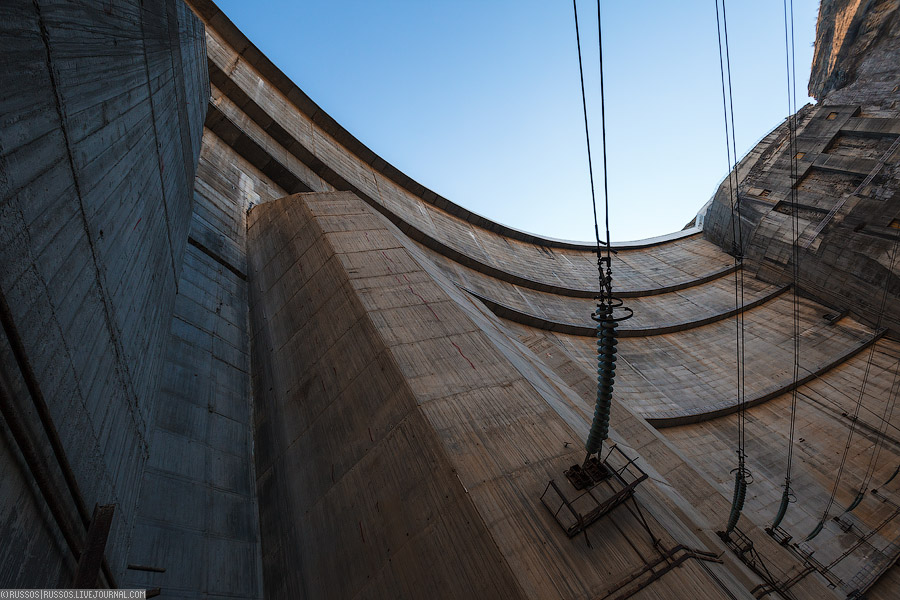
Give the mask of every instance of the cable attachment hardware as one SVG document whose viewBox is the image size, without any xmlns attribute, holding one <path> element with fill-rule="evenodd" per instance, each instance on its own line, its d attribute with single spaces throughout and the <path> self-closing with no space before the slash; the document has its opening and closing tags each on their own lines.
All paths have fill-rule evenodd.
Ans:
<svg viewBox="0 0 900 600">
<path fill-rule="evenodd" d="M 825 523 L 824 517 L 817 525 L 811 533 L 806 537 L 804 541 L 806 542 L 810 541 L 816 537 L 823 530 Z"/>
</svg>

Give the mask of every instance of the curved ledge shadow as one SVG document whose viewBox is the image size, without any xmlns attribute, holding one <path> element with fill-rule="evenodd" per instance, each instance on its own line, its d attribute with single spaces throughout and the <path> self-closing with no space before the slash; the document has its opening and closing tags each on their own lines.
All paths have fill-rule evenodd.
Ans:
<svg viewBox="0 0 900 600">
<path fill-rule="evenodd" d="M 316 159 L 316 174 L 337 190 L 352 192 L 385 217 L 411 239 L 456 262 L 491 277 L 526 288 L 567 297 L 580 298 L 594 298 L 599 291 L 592 289 L 571 288 L 534 280 L 511 273 L 477 260 L 422 231 L 377 201 Z M 311 191 L 310 187 L 265 148 L 249 135 L 215 104 L 211 102 L 208 107 L 206 127 L 228 144 L 239 155 L 270 178 L 288 193 L 295 193 Z M 617 296 L 624 298 L 656 295 L 681 290 L 706 283 L 734 272 L 737 266 L 731 265 L 700 277 L 672 285 L 649 289 L 620 291 Z M 302 161 L 313 162 L 312 154 L 297 149 L 298 144 L 294 143 L 294 149 L 285 150 Z M 647 247 L 689 238 L 700 234 L 686 230 L 686 235 L 651 244 Z M 634 246 L 630 249 L 637 249 L 644 246 Z"/>
<path fill-rule="evenodd" d="M 737 402 L 730 400 L 715 405 L 689 410 L 664 411 L 659 413 L 645 413 L 641 415 L 646 421 L 657 429 L 699 423 L 736 413 L 741 408 Z M 887 329 L 883 328 L 874 333 L 871 338 L 833 360 L 820 366 L 797 381 L 775 388 L 756 397 L 745 401 L 745 406 L 749 408 L 762 404 L 805 384 L 847 361 L 860 352 L 868 348 L 886 334 Z"/>
<path fill-rule="evenodd" d="M 555 321 L 529 314 L 495 301 L 462 286 L 458 286 L 470 295 L 481 301 L 492 312 L 499 317 L 544 330 L 585 337 L 596 337 L 596 328 L 589 325 L 582 325 Z M 645 337 L 679 332 L 703 326 L 729 318 L 737 314 L 738 309 L 733 309 L 701 319 L 657 327 L 630 328 L 622 327 L 618 330 L 619 337 Z M 771 301 L 791 288 L 789 284 L 779 288 L 751 302 L 744 304 L 740 310 L 747 311 Z"/>
</svg>

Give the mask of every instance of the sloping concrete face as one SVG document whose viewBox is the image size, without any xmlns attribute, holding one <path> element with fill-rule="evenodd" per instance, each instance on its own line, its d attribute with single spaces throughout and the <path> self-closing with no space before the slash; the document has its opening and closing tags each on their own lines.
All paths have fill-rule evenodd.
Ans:
<svg viewBox="0 0 900 600">
<path fill-rule="evenodd" d="M 345 193 L 287 197 L 255 208 L 251 214 L 249 242 L 255 402 L 254 421 L 266 596 L 270 598 L 317 597 L 393 597 L 431 593 L 439 597 L 524 598 L 505 562 L 501 559 L 456 470 L 447 458 L 400 367 L 359 294 L 364 282 L 404 277 L 428 297 L 436 294 L 416 265 L 354 195 Z M 364 223 L 364 240 L 341 223 Z M 373 254 L 381 259 L 359 264 Z"/>
<path fill-rule="evenodd" d="M 375 491 L 379 469 L 364 462 L 373 440 L 351 413 L 343 423 L 330 408 L 353 403 L 339 393 L 342 369 L 363 370 L 347 337 L 340 337 L 320 354 L 317 340 L 359 329 L 369 353 L 390 354 L 426 421 L 422 425 L 457 471 L 513 579 L 525 594 L 577 597 L 602 596 L 632 575 L 648 589 L 622 594 L 682 594 L 698 585 L 711 594 L 745 594 L 759 583 L 717 539 L 731 505 L 736 417 L 735 311 L 745 311 L 749 368 L 745 389 L 753 417 L 773 427 L 757 431 L 750 460 L 757 482 L 740 523 L 778 582 L 787 582 L 796 597 L 837 597 L 852 590 L 827 588 L 826 574 L 804 574 L 803 551 L 836 558 L 852 541 L 831 521 L 812 547 L 781 546 L 764 532 L 777 508 L 789 444 L 785 426 L 791 403 L 792 306 L 783 278 L 768 283 L 748 264 L 736 270 L 733 259 L 698 232 L 621 248 L 615 258 L 615 286 L 640 313 L 623 331 L 612 439 L 633 453 L 654 479 L 638 499 L 668 541 L 725 553 L 722 583 L 707 589 L 695 572 L 687 582 L 668 574 L 657 585 L 646 582 L 646 559 L 657 551 L 642 547 L 626 516 L 593 531 L 623 568 L 602 573 L 579 562 L 589 552 L 567 542 L 534 511 L 542 482 L 560 476 L 562 462 L 577 462 L 542 437 L 507 424 L 508 438 L 464 430 L 479 423 L 493 433 L 491 411 L 535 410 L 548 429 L 580 441 L 586 432 L 596 391 L 595 359 L 589 314 L 596 278 L 596 260 L 589 245 L 539 238 L 486 221 L 409 179 L 343 130 L 269 62 L 210 2 L 197 2 L 195 8 L 208 24 L 213 105 L 206 127 L 285 192 L 346 190 L 370 208 L 368 216 L 355 209 L 328 217 L 329 196 L 301 196 L 254 208 L 251 240 L 281 235 L 275 246 L 288 247 L 317 227 L 331 254 L 362 262 L 346 262 L 330 304 L 312 288 L 290 280 L 310 275 L 268 260 L 302 264 L 302 253 L 267 256 L 253 273 L 272 268 L 286 276 L 251 292 L 251 316 L 260 345 L 254 347 L 255 412 L 264 578 L 268 593 L 325 595 L 303 562 L 322 552 L 341 564 L 339 542 L 368 567 L 383 563 L 382 546 L 366 546 L 364 540 L 389 538 L 396 532 L 380 523 L 389 517 L 348 499 L 364 481 L 346 487 L 338 472 L 360 477 L 354 465 L 365 464 Z M 856 319 L 822 318 L 840 314 L 814 300 L 800 301 L 802 393 L 814 407 L 803 415 L 804 435 L 816 440 L 816 456 L 795 464 L 804 507 L 791 509 L 783 524 L 798 536 L 811 530 L 829 492 L 839 457 L 826 449 L 846 443 L 848 402 L 842 390 L 859 391 L 869 350 L 880 366 L 863 409 L 866 434 L 852 440 L 853 470 L 866 471 L 870 445 L 884 426 L 876 417 L 889 403 L 888 381 L 893 343 Z M 875 553 L 852 552 L 838 561 L 843 585 L 871 584 L 885 572 L 897 527 L 877 499 L 867 498 L 856 511 L 857 528 L 871 533 Z M 813 166 L 822 171 L 862 169 L 869 156 L 847 156 L 844 143 L 836 158 L 822 158 Z M 325 580 L 346 594 L 379 595 L 355 573 L 343 572 L 349 583 L 330 572 Z M 535 447 L 535 456 L 510 457 L 489 475 L 482 464 L 513 448 Z M 356 269 L 378 265 L 383 279 L 368 289 L 354 285 Z M 494 368 L 521 384 L 513 398 L 494 392 Z M 314 418 L 318 405 L 335 431 L 346 424 L 343 443 L 327 438 Z M 283 202 L 302 205 L 296 231 L 266 232 L 285 228 Z M 899 451 L 890 443 L 874 472 L 887 480 Z M 447 407 L 442 394 L 464 398 L 479 394 L 478 410 Z M 851 474 L 840 487 L 838 501 L 847 506 L 861 482 Z M 296 502 L 314 505 L 318 519 L 289 515 Z M 878 131 L 884 121 L 840 122 L 837 126 Z M 448 333 L 442 310 L 457 315 L 464 332 Z M 323 506 L 329 503 L 357 518 L 336 522 Z M 733 297 L 735 275 L 746 278 L 743 303 Z M 322 370 L 318 393 L 304 362 Z M 725 229 L 727 222 L 713 217 L 709 239 Z M 825 128 L 808 130 L 818 141 L 835 120 L 824 116 Z M 477 336 L 481 342 L 465 348 L 454 335 Z M 762 145 L 752 157 L 757 163 L 772 158 Z M 412 280 L 390 283 L 392 267 Z M 327 307 L 321 323 L 307 304 Z M 396 573 L 391 585 L 402 590 L 407 576 Z M 440 580 L 415 580 L 430 591 Z M 748 239 L 757 224 L 749 217 L 745 224 Z M 783 244 L 782 234 L 759 239 Z M 632 541 L 639 554 L 628 556 Z M 316 242 L 306 252 L 321 252 Z"/>
<path fill-rule="evenodd" d="M 12 2 L 0 5 L 0 37 L 5 51 L 0 83 L 0 290 L 10 309 L 0 362 L 12 401 L 24 417 L 24 429 L 41 452 L 69 518 L 83 537 L 82 519 L 63 482 L 26 387 L 26 370 L 45 399 L 89 515 L 95 503 L 117 505 L 106 554 L 115 576 L 122 576 L 134 521 L 141 472 L 150 452 L 149 429 L 157 399 L 169 324 L 190 223 L 191 194 L 208 91 L 203 25 L 182 2 Z M 2 427 L 3 466 L 0 499 L 0 587 L 42 587 L 70 584 L 74 556 L 62 539 L 6 425 Z M 22 342 L 23 358 L 15 361 L 8 344 Z"/>
<path fill-rule="evenodd" d="M 266 591 L 269 598 L 316 597 L 596 597 L 608 592 L 613 583 L 627 578 L 642 553 L 653 552 L 652 540 L 636 516 L 619 518 L 617 527 L 591 531 L 591 547 L 562 537 L 551 514 L 537 501 L 551 479 L 583 456 L 578 440 L 588 421 L 573 395 L 549 385 L 528 351 L 514 345 L 495 329 L 495 320 L 440 275 L 427 256 L 353 194 L 298 194 L 252 209 L 249 242 L 257 467 Z M 675 587 L 654 589 L 655 598 L 679 598 L 688 586 L 696 598 L 727 598 L 730 590 L 694 564 L 671 576 Z M 658 521 L 652 513 L 646 516 L 664 548 L 682 531 L 671 514 Z"/>
</svg>

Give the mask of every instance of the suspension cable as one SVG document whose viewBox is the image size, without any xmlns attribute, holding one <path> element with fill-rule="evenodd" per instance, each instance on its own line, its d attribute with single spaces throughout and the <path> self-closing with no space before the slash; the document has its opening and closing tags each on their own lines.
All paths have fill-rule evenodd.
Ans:
<svg viewBox="0 0 900 600">
<path fill-rule="evenodd" d="M 597 395 L 595 409 L 589 434 L 585 444 L 586 455 L 585 464 L 590 460 L 592 455 L 601 451 L 603 442 L 608 436 L 611 404 L 615 375 L 617 347 L 617 328 L 620 322 L 631 317 L 632 311 L 624 307 L 622 301 L 612 296 L 611 246 L 610 240 L 605 112 L 605 96 L 603 82 L 601 4 L 598 0 L 597 5 L 602 141 L 604 206 L 606 238 L 605 242 L 606 256 L 602 254 L 594 179 L 593 175 L 586 100 L 576 0 L 573 0 L 583 109 L 587 145 L 596 246 L 599 289 L 597 307 L 591 317 L 597 324 Z"/>
<path fill-rule="evenodd" d="M 846 399 L 855 403 L 856 399 L 845 391 L 831 383 L 824 377 L 811 371 L 807 368 L 801 366 L 801 370 L 803 370 L 816 381 L 827 387 L 832 391 Z M 801 394 L 797 397 L 805 397 L 810 404 L 819 404 L 823 401 L 833 405 L 835 409 L 843 412 L 844 416 L 848 416 L 843 407 L 839 402 L 820 392 L 821 400 L 815 398 L 806 394 Z M 886 422 L 884 414 L 881 415 L 864 405 L 860 408 L 875 418 L 879 426 L 884 426 L 885 430 L 885 437 L 887 437 L 886 429 L 891 428 L 900 433 L 900 427 L 890 422 Z M 895 365 L 896 369 L 900 369 L 900 359 Z M 880 373 L 887 372 L 888 368 L 881 368 Z M 899 375 L 895 369 L 895 378 Z"/>
<path fill-rule="evenodd" d="M 875 352 L 876 344 L 873 343 L 869 350 L 862 382 L 852 417 L 848 435 L 829 498 L 822 515 L 821 519 L 812 532 L 807 536 L 806 541 L 813 539 L 821 532 L 828 517 L 830 510 L 834 503 L 836 495 L 845 467 L 868 382 Z M 886 403 L 876 440 L 876 444 L 864 475 L 860 489 L 854 499 L 844 512 L 849 512 L 855 509 L 862 501 L 874 474 L 876 465 L 887 430 L 886 422 L 890 420 L 897 394 L 895 385 L 897 374 L 895 370 L 895 378 L 890 395 L 890 399 Z M 876 324 L 876 331 L 881 328 L 888 294 L 888 285 L 894 269 L 900 232 L 899 230 L 893 241 L 888 269 L 882 289 L 882 294 Z"/>
<path fill-rule="evenodd" d="M 887 437 L 887 429 L 892 416 L 898 393 L 898 384 L 900 384 L 900 361 L 898 361 L 895 370 L 889 396 L 889 403 L 886 403 L 885 409 L 882 416 L 882 421 L 879 425 L 879 434 L 876 443 L 876 448 L 869 466 L 863 481 L 862 489 L 867 489 L 869 484 L 874 476 L 877 463 L 884 445 L 884 441 Z"/>
<path fill-rule="evenodd" d="M 598 35 L 599 59 L 599 74 L 601 106 L 602 161 L 603 169 L 603 181 L 605 224 L 607 266 L 610 266 L 610 258 L 611 244 L 609 220 L 609 212 L 607 154 L 605 115 L 605 101 L 603 69 L 602 31 L 601 8 L 601 0 L 597 0 Z M 598 265 L 602 279 L 602 268 L 598 260 Z M 596 221 L 596 202 L 594 206 L 595 214 L 595 223 Z"/>
<path fill-rule="evenodd" d="M 729 198 L 732 208 L 731 218 L 732 230 L 732 253 L 734 257 L 735 275 L 736 372 L 737 376 L 736 388 L 737 402 L 739 407 L 737 420 L 738 466 L 734 469 L 735 481 L 731 512 L 724 533 L 726 537 L 736 526 L 741 513 L 746 495 L 746 487 L 753 480 L 745 464 L 745 434 L 746 414 L 744 372 L 744 336 L 743 291 L 744 287 L 742 263 L 743 257 L 743 245 L 740 208 L 739 181 L 737 169 L 737 150 L 734 124 L 730 61 L 725 10 L 725 0 L 723 0 L 720 14 L 719 0 L 715 0 L 719 58 L 725 128 L 726 154 L 728 165 L 728 180 Z M 726 71 L 727 73 L 727 94 L 726 91 Z"/>
<path fill-rule="evenodd" d="M 898 376 L 900 376 L 900 360 L 895 367 L 889 395 L 882 414 L 875 446 L 864 476 L 861 487 L 854 504 L 847 508 L 847 512 L 856 508 L 867 490 L 875 471 L 887 434 L 887 429 L 893 413 L 898 391 Z M 883 288 L 878 320 L 878 325 L 876 329 L 880 327 L 887 300 L 888 290 L 888 283 L 892 275 L 896 259 L 898 240 L 900 240 L 900 230 L 894 237 L 888 271 Z M 870 350 L 870 361 L 875 348 L 875 343 Z"/>
<path fill-rule="evenodd" d="M 728 83 L 729 111 L 731 126 L 733 168 L 735 204 L 737 216 L 738 248 L 738 259 L 742 266 L 744 251 L 740 188 L 736 139 L 734 120 L 733 93 L 725 0 L 722 0 L 722 21 L 724 34 L 726 66 Z M 746 393 L 745 386 L 746 378 L 745 364 L 744 303 L 744 270 L 740 268 L 735 271 L 739 279 L 739 295 L 737 316 L 739 323 L 739 388 L 741 431 L 741 453 L 744 457 L 746 425 Z M 745 473 L 748 478 L 749 473 Z"/>
<path fill-rule="evenodd" d="M 793 372 L 789 434 L 784 486 L 781 503 L 772 525 L 772 529 L 778 528 L 785 515 L 789 504 L 794 498 L 791 487 L 791 477 L 798 398 L 798 386 L 800 367 L 800 316 L 799 293 L 800 269 L 799 229 L 798 169 L 796 86 L 793 0 L 790 0 L 790 24 L 788 18 L 788 0 L 783 0 L 788 113 L 787 120 L 789 144 L 791 186 L 790 190 L 792 258 L 792 280 Z"/>
<path fill-rule="evenodd" d="M 836 495 L 846 464 L 868 383 L 877 343 L 873 343 L 869 350 L 862 382 L 852 417 L 848 435 L 829 498 L 820 521 L 812 532 L 807 536 L 806 541 L 813 539 L 822 531 L 830 510 L 834 503 Z M 858 493 L 844 512 L 851 512 L 862 502 L 875 471 L 876 464 L 887 433 L 887 425 L 892 415 L 897 393 L 896 388 L 897 371 L 895 370 L 894 382 L 881 419 L 875 445 Z M 887 300 L 889 283 L 893 275 L 897 252 L 898 242 L 900 242 L 900 229 L 893 239 L 888 269 L 882 288 L 882 293 L 875 328 L 876 332 L 881 329 Z M 896 367 L 900 370 L 900 360 Z"/>
<path fill-rule="evenodd" d="M 597 212 L 595 187 L 593 174 L 589 128 L 584 80 L 583 67 L 577 9 L 577 0 L 573 0 L 573 9 L 575 21 L 576 43 L 577 47 L 582 101 L 589 172 L 594 224 L 596 244 L 596 250 L 599 258 L 601 250 Z M 605 130 L 603 137 L 604 145 L 604 179 L 606 178 L 605 173 Z M 607 247 L 609 246 L 608 231 L 607 225 Z"/>
</svg>

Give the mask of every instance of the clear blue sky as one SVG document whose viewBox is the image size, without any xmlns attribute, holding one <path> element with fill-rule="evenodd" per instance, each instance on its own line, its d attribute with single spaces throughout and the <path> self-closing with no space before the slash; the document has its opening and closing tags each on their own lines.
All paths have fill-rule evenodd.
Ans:
<svg viewBox="0 0 900 600">
<path fill-rule="evenodd" d="M 551 237 L 580 240 L 594 239 L 572 8 L 571 2 L 539 0 L 367 1 L 349 0 L 257 1 L 218 0 L 219 5 L 238 27 L 316 102 L 362 142 L 416 180 L 462 206 L 506 225 Z M 714 1 L 604 2 L 604 55 L 612 240 L 619 241 L 644 238 L 681 229 L 707 201 L 727 170 Z M 741 156 L 788 114 L 782 0 L 743 1 L 727 3 L 738 151 Z M 600 172 L 599 81 L 597 74 L 596 3 L 578 2 L 598 189 Z M 819 1 L 794 0 L 798 107 L 809 101 L 806 91 Z"/>
</svg>

